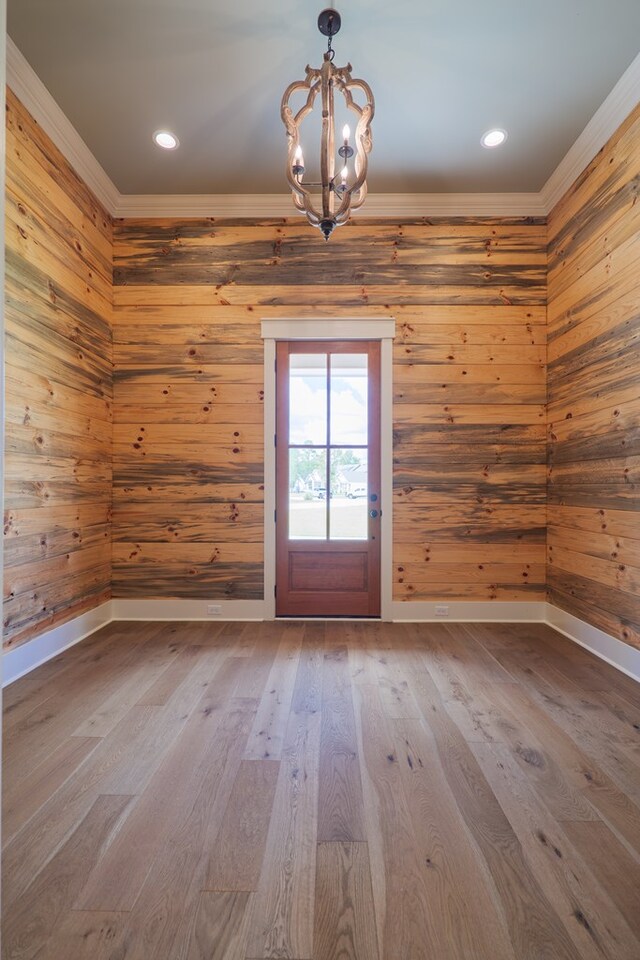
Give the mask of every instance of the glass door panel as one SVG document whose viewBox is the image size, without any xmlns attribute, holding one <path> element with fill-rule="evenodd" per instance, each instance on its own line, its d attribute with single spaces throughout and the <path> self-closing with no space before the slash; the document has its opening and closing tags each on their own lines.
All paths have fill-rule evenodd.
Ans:
<svg viewBox="0 0 640 960">
<path fill-rule="evenodd" d="M 368 538 L 367 505 L 368 484 L 367 451 L 369 433 L 368 410 L 368 354 L 363 352 L 333 352 L 320 349 L 314 352 L 291 352 L 289 359 L 289 430 L 288 434 L 289 486 L 288 535 L 291 540 L 364 540 Z"/>
<path fill-rule="evenodd" d="M 332 448 L 330 454 L 331 468 L 330 472 L 331 496 L 329 540 L 366 540 L 368 536 L 368 485 L 367 450 L 362 448 Z"/>
<path fill-rule="evenodd" d="M 331 446 L 355 445 L 359 444 L 366 446 L 368 434 L 368 371 L 367 354 L 351 354 L 345 353 L 331 355 L 330 378 L 330 442 Z"/>
<path fill-rule="evenodd" d="M 327 508 L 326 469 L 327 459 L 326 450 L 306 446 L 289 449 L 289 539 L 327 539 Z"/>
<path fill-rule="evenodd" d="M 327 442 L 327 354 L 292 354 L 290 359 L 289 382 L 289 407 L 290 411 L 289 434 L 289 445 L 316 445 L 325 446 Z"/>
</svg>

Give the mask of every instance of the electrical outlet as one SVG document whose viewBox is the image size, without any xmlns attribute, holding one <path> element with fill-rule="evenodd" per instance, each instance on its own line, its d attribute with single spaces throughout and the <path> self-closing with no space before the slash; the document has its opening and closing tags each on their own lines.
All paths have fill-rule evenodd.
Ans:
<svg viewBox="0 0 640 960">
<path fill-rule="evenodd" d="M 221 606 L 214 604 L 209 604 L 207 607 L 207 615 L 212 616 L 216 616 L 221 614 Z"/>
<path fill-rule="evenodd" d="M 449 605 L 435 605 L 435 615 L 439 617 L 444 617 L 449 615 Z"/>
</svg>

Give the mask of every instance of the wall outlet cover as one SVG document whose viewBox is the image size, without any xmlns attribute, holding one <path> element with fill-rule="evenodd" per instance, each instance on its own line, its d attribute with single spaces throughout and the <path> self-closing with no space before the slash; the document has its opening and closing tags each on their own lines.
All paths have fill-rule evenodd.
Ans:
<svg viewBox="0 0 640 960">
<path fill-rule="evenodd" d="M 449 605 L 435 605 L 435 615 L 444 617 L 449 615 Z"/>
<path fill-rule="evenodd" d="M 207 607 L 207 615 L 212 616 L 221 615 L 221 606 L 217 604 L 208 604 Z"/>
</svg>

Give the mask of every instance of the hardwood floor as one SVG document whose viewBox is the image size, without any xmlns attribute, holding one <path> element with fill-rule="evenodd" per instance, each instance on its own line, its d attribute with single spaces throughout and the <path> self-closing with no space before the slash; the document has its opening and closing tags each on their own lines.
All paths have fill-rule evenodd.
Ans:
<svg viewBox="0 0 640 960">
<path fill-rule="evenodd" d="M 3 957 L 24 960 L 264 960 L 637 960 L 640 956 L 640 686 L 541 624 L 400 624 L 290 621 L 270 623 L 116 623 L 17 682 L 5 692 L 3 872 Z"/>
</svg>

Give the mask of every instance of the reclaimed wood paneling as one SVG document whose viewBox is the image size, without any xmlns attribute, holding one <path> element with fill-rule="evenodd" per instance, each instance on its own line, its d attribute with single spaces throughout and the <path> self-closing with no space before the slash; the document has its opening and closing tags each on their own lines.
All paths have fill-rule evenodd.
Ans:
<svg viewBox="0 0 640 960">
<path fill-rule="evenodd" d="M 397 333 L 393 356 L 394 438 L 394 595 L 396 599 L 541 599 L 546 585 L 541 554 L 547 544 L 548 596 L 553 602 L 630 643 L 640 645 L 640 369 L 640 300 L 637 265 L 640 254 L 640 109 L 630 116 L 552 212 L 548 224 L 530 219 L 354 220 L 325 244 L 300 221 L 130 220 L 113 225 L 96 200 L 11 92 L 7 111 L 6 310 L 7 365 L 5 637 L 12 646 L 108 598 L 111 584 L 111 500 L 115 511 L 114 590 L 116 597 L 252 598 L 263 596 L 263 381 L 261 318 L 396 317 Z"/>
<path fill-rule="evenodd" d="M 112 382 L 112 226 L 110 218 L 10 90 L 7 105 L 5 352 L 6 365 L 4 645 L 14 646 L 93 607 L 110 596 L 111 572 Z"/>
<path fill-rule="evenodd" d="M 630 116 L 554 209 L 549 218 L 549 301 L 548 392 L 549 396 L 548 577 L 549 599 L 558 606 L 622 640 L 640 647 L 640 281 L 638 266 L 640 255 L 640 107 Z"/>
<path fill-rule="evenodd" d="M 115 459 L 114 464 L 114 595 L 251 598 L 262 596 L 263 376 L 259 321 L 266 318 L 396 317 L 397 337 L 394 347 L 394 447 L 395 595 L 397 599 L 540 599 L 544 594 L 544 550 L 546 463 L 546 223 L 532 220 L 353 221 L 325 244 L 301 221 L 138 220 L 116 222 L 114 236 Z M 459 555 L 468 543 L 473 551 L 468 559 Z"/>
</svg>

